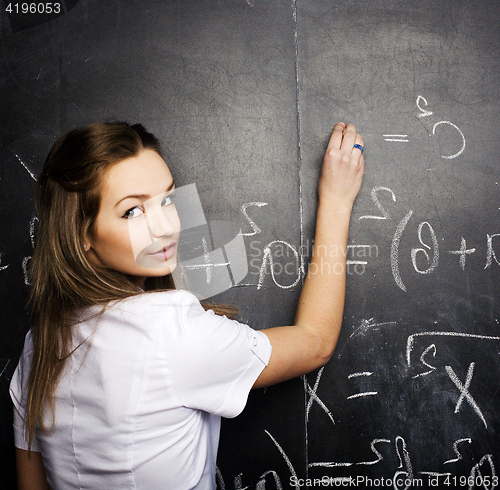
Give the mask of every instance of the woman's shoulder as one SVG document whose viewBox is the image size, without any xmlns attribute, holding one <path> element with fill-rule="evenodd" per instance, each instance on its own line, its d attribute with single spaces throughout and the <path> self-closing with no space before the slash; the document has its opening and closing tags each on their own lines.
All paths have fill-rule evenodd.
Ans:
<svg viewBox="0 0 500 490">
<path fill-rule="evenodd" d="M 79 312 L 76 316 L 73 324 L 83 336 L 95 332 L 108 332 L 117 328 L 122 332 L 128 331 L 147 332 L 151 333 L 168 325 L 171 330 L 175 324 L 180 328 L 185 324 L 189 324 L 191 319 L 203 314 L 205 310 L 195 296 L 189 292 L 182 290 L 168 290 L 170 291 L 147 292 L 111 302 L 104 307 L 100 306 L 93 306 Z"/>
<path fill-rule="evenodd" d="M 34 346 L 31 328 L 26 334 L 24 342 L 23 350 L 22 351 L 21 358 L 30 358 L 32 357 L 32 353 L 34 349 Z"/>
<path fill-rule="evenodd" d="M 115 343 L 119 337 L 126 344 L 134 343 L 136 338 L 137 344 L 143 342 L 144 334 L 151 339 L 156 338 L 156 333 L 168 326 L 170 331 L 176 330 L 176 326 L 182 329 L 187 317 L 191 317 L 194 312 L 203 308 L 196 297 L 187 291 L 171 290 L 158 292 L 148 292 L 113 301 L 105 306 L 92 306 L 78 313 L 74 325 L 78 341 L 91 336 L 93 343 L 98 343 L 104 339 L 113 338 Z"/>
<path fill-rule="evenodd" d="M 23 349 L 19 359 L 17 367 L 13 375 L 10 386 L 11 394 L 16 393 L 20 398 L 23 387 L 27 382 L 34 348 L 31 329 L 29 330 L 26 335 Z"/>
<path fill-rule="evenodd" d="M 169 291 L 147 292 L 112 302 L 105 308 L 104 315 L 124 314 L 124 315 L 143 319 L 149 317 L 165 316 L 169 312 L 171 313 L 185 311 L 192 309 L 203 309 L 198 299 L 192 293 L 182 290 L 167 290 Z"/>
<path fill-rule="evenodd" d="M 75 312 L 75 323 L 94 317 L 99 317 L 104 314 L 108 314 L 114 311 L 129 310 L 136 312 L 142 308 L 158 307 L 165 308 L 166 306 L 185 305 L 196 305 L 201 303 L 196 296 L 189 292 L 184 290 L 166 290 L 162 291 L 145 292 L 124 298 L 113 300 L 105 305 L 93 305 L 80 309 Z"/>
<path fill-rule="evenodd" d="M 160 306 L 160 307 L 181 305 L 183 306 L 200 304 L 200 303 L 196 296 L 189 292 L 184 290 L 167 290 L 161 291 L 147 292 L 126 298 L 115 302 L 109 306 L 129 305 L 133 307 L 142 306 Z"/>
</svg>

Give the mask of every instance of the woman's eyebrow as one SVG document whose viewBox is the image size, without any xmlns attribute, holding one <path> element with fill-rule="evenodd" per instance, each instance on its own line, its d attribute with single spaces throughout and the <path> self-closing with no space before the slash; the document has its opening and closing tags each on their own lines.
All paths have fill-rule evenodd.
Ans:
<svg viewBox="0 0 500 490">
<path fill-rule="evenodd" d="M 123 201 L 129 199 L 135 199 L 143 201 L 150 199 L 151 196 L 148 194 L 132 194 L 124 197 L 117 202 L 114 207 L 116 207 Z"/>
<path fill-rule="evenodd" d="M 127 199 L 137 199 L 143 201 L 145 201 L 153 197 L 148 194 L 131 194 L 124 197 L 117 202 L 114 207 L 116 207 L 123 201 Z M 165 192 L 169 192 L 175 185 L 175 181 L 172 181 L 172 182 L 168 187 Z"/>
</svg>

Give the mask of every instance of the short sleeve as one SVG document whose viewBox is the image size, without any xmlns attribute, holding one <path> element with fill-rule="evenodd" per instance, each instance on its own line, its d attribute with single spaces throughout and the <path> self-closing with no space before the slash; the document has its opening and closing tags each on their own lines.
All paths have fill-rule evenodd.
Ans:
<svg viewBox="0 0 500 490">
<path fill-rule="evenodd" d="M 210 310 L 206 312 L 197 299 L 189 293 L 178 292 L 174 308 L 178 321 L 175 326 L 167 321 L 164 327 L 165 349 L 169 371 L 175 391 L 182 405 L 226 417 L 234 417 L 242 411 L 246 403 L 250 389 L 270 359 L 271 347 L 268 337 L 264 333 L 254 330 L 246 325 L 216 314 Z"/>
<path fill-rule="evenodd" d="M 10 394 L 14 407 L 13 419 L 14 439 L 15 446 L 20 449 L 28 450 L 28 441 L 25 429 L 26 403 L 29 375 L 33 350 L 33 346 L 31 332 L 27 333 L 23 351 L 16 369 L 10 384 Z M 35 437 L 32 444 L 31 450 L 35 452 L 40 452 L 40 448 Z"/>
</svg>

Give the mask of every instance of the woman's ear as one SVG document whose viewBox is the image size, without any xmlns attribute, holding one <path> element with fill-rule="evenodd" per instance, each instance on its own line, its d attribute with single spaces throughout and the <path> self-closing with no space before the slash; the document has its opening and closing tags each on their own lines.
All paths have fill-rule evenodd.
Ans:
<svg viewBox="0 0 500 490">
<path fill-rule="evenodd" d="M 92 247 L 92 233 L 90 228 L 91 228 L 90 224 L 86 223 L 83 230 L 82 239 L 82 244 L 84 252 L 88 252 Z"/>
</svg>

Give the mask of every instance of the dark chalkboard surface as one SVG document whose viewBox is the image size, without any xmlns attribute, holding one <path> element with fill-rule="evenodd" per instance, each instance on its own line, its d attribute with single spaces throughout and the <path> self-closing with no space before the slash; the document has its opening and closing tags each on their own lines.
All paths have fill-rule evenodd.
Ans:
<svg viewBox="0 0 500 490">
<path fill-rule="evenodd" d="M 366 175 L 352 218 L 348 254 L 348 284 L 344 323 L 337 349 L 329 365 L 303 378 L 253 393 L 242 416 L 223 423 L 218 466 L 219 489 L 266 489 L 299 488 L 314 483 L 407 488 L 410 479 L 421 488 L 493 488 L 500 465 L 500 185 L 500 3 L 488 0 L 386 1 L 278 0 L 162 1 L 94 0 L 61 2 L 62 13 L 50 16 L 11 12 L 15 2 L 4 1 L 0 21 L 1 32 L 0 239 L 1 328 L 0 357 L 1 433 L 0 471 L 3 488 L 15 488 L 8 386 L 28 327 L 25 307 L 34 218 L 32 195 L 35 179 L 53 142 L 62 131 L 91 122 L 112 119 L 140 122 L 162 139 L 175 179 L 183 185 L 195 182 L 208 220 L 228 220 L 242 227 L 248 258 L 248 276 L 237 286 L 214 299 L 234 303 L 240 306 L 243 320 L 258 329 L 292 322 L 304 270 L 312 247 L 317 183 L 323 150 L 336 121 L 354 122 L 365 138 Z"/>
</svg>

